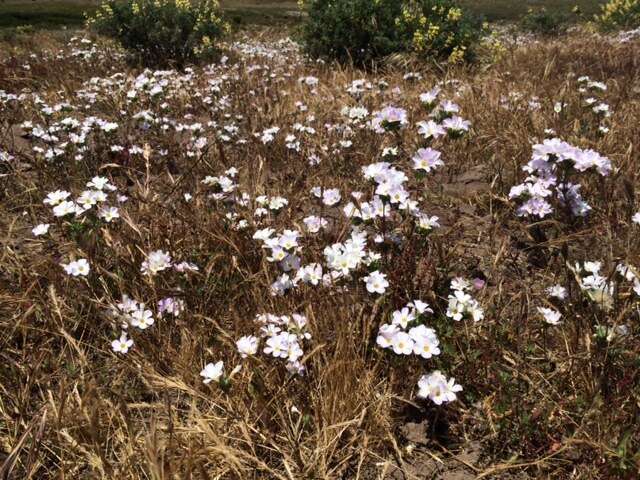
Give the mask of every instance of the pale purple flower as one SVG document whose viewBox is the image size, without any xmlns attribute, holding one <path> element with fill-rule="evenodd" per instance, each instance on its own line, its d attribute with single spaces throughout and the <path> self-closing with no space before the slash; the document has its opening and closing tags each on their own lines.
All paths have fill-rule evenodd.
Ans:
<svg viewBox="0 0 640 480">
<path fill-rule="evenodd" d="M 420 148 L 412 158 L 413 162 L 413 169 L 428 173 L 440 166 L 444 165 L 444 163 L 441 159 L 441 152 L 430 148 Z"/>
</svg>

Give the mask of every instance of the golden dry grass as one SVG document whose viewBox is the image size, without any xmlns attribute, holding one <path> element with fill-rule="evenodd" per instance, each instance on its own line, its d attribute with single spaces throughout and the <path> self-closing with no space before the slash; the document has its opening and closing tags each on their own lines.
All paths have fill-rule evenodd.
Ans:
<svg viewBox="0 0 640 480">
<path fill-rule="evenodd" d="M 142 128 L 132 115 L 143 108 L 162 112 L 155 100 L 128 103 L 123 89 L 101 98 L 86 112 L 78 110 L 55 117 L 97 115 L 120 123 L 112 144 L 151 146 L 151 155 L 110 155 L 105 138 L 96 138 L 81 162 L 68 157 L 54 165 L 36 157 L 18 125 L 25 120 L 45 121 L 31 100 L 0 106 L 0 148 L 16 158 L 0 164 L 0 450 L 0 478 L 253 479 L 335 479 L 394 478 L 393 469 L 404 469 L 406 478 L 417 478 L 409 467 L 419 450 L 446 461 L 473 441 L 482 445 L 482 455 L 466 467 L 469 478 L 503 478 L 520 473 L 531 478 L 637 478 L 639 441 L 638 308 L 632 294 L 620 293 L 611 312 L 602 311 L 573 290 L 560 327 L 545 328 L 535 308 L 544 302 L 544 287 L 574 282 L 566 262 L 602 261 L 609 273 L 620 260 L 640 267 L 640 239 L 630 219 L 637 207 L 640 101 L 640 46 L 578 33 L 566 38 L 511 47 L 500 61 L 471 69 L 425 69 L 419 82 L 403 80 L 404 68 L 393 65 L 376 73 L 299 61 L 299 57 L 244 59 L 234 52 L 230 63 L 239 65 L 222 84 L 247 144 L 224 143 L 208 128 L 209 146 L 196 160 L 188 155 L 189 135 Z M 428 213 L 439 216 L 442 226 L 425 242 L 412 235 L 402 249 L 386 250 L 383 265 L 392 287 L 376 300 L 356 280 L 347 291 L 307 288 L 276 298 L 268 292 L 277 272 L 249 232 L 231 228 L 221 204 L 209 200 L 200 180 L 236 166 L 243 192 L 286 196 L 290 205 L 272 223 L 277 229 L 302 227 L 301 218 L 321 209 L 308 197 L 311 186 L 338 187 L 342 193 L 367 189 L 359 168 L 376 160 L 390 140 L 364 130 L 356 132 L 352 147 L 309 168 L 306 156 L 286 150 L 281 135 L 274 145 L 263 145 L 251 135 L 275 124 L 284 129 L 312 114 L 318 134 L 304 138 L 305 154 L 338 141 L 322 125 L 341 121 L 340 107 L 354 104 L 343 87 L 358 78 L 382 78 L 403 90 L 398 96 L 366 96 L 363 102 L 371 112 L 388 101 L 408 108 L 413 121 L 425 118 L 415 97 L 439 81 L 457 79 L 461 83 L 444 88 L 473 126 L 468 137 L 441 145 L 445 166 L 418 185 L 417 194 Z M 610 157 L 617 170 L 610 178 L 585 182 L 583 193 L 594 209 L 588 219 L 570 222 L 554 217 L 533 227 L 515 216 L 508 188 L 524 179 L 520 168 L 530 157 L 532 144 L 544 138 L 544 128 L 554 128 L 560 138 Z M 44 55 L 70 48 L 52 39 L 17 48 L 0 63 L 0 91 L 34 91 L 50 105 L 65 100 L 82 105 L 75 94 L 90 77 L 106 77 L 118 72 L 136 76 L 107 48 L 89 61 Z M 256 333 L 256 313 L 306 313 L 313 337 L 305 353 L 306 377 L 290 377 L 280 363 L 262 354 L 242 361 L 233 345 L 239 336 Z M 400 358 L 376 348 L 375 335 L 392 311 L 415 297 L 429 302 L 437 312 L 432 320 L 444 347 L 436 361 Z M 48 192 L 61 188 L 77 193 L 96 174 L 108 176 L 129 199 L 115 224 L 54 220 L 42 202 Z M 112 353 L 109 342 L 120 333 L 104 313 L 124 292 L 153 306 L 166 295 L 182 297 L 187 307 L 183 316 L 159 319 L 148 331 L 134 333 L 135 347 L 125 356 Z M 487 286 L 477 295 L 487 314 L 481 323 L 452 323 L 444 314 L 450 278 L 457 276 L 486 278 Z M 207 76 L 197 67 L 188 87 L 176 89 L 164 114 L 183 122 L 231 121 L 193 96 L 207 91 Z M 605 98 L 613 110 L 609 134 L 597 137 L 577 91 L 576 78 L 582 74 L 607 83 Z M 438 408 L 415 398 L 417 378 L 437 366 L 465 387 L 457 402 Z M 201 271 L 186 278 L 170 273 L 150 278 L 139 273 L 145 254 L 157 248 L 199 265 Z M 305 239 L 306 261 L 322 261 L 322 247 L 346 237 L 347 227 L 339 210 L 322 209 L 333 227 L 318 237 Z M 205 363 L 222 359 L 228 372 L 242 364 L 227 388 L 202 384 L 199 373 Z M 88 258 L 93 269 L 86 280 L 67 277 L 59 264 L 72 256 Z M 594 338 L 595 326 L 629 324 L 632 334 L 604 343 Z M 428 431 L 415 451 L 400 429 L 405 423 L 427 421 Z M 416 129 L 406 129 L 400 140 L 408 153 L 418 148 Z M 246 71 L 252 64 L 269 64 L 276 81 Z M 41 222 L 52 223 L 50 236 L 34 238 L 29 229 Z M 296 80 L 309 74 L 320 79 L 316 94 Z M 505 108 L 502 99 L 515 91 L 523 97 L 513 108 Z M 570 105 L 561 116 L 552 111 L 557 100 Z M 526 107 L 532 97 L 539 97 L 540 110 Z M 251 38 L 273 46 L 271 34 Z M 193 193 L 192 202 L 183 201 L 183 192 Z M 299 113 L 297 100 L 309 108 Z"/>
</svg>

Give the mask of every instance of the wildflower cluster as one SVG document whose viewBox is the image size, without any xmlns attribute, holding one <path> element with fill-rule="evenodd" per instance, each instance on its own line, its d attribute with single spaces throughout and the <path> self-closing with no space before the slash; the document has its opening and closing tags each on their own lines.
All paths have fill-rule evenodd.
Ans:
<svg viewBox="0 0 640 480">
<path fill-rule="evenodd" d="M 584 217 L 593 209 L 582 197 L 580 193 L 581 184 L 572 183 L 572 177 L 579 173 L 592 171 L 604 177 L 609 175 L 613 169 L 609 159 L 590 149 L 584 150 L 574 146 L 557 138 L 553 138 L 533 146 L 532 160 L 522 169 L 529 174 L 522 184 L 512 187 L 509 195 L 509 199 L 516 199 L 521 202 L 516 211 L 518 216 L 523 216 L 543 218 L 552 213 L 555 208 L 569 213 L 574 216 Z"/>
<path fill-rule="evenodd" d="M 424 324 L 425 315 L 434 311 L 425 303 L 417 300 L 398 310 L 393 312 L 391 324 L 384 324 L 380 326 L 376 342 L 382 349 L 391 349 L 396 355 L 409 355 L 414 354 L 426 359 L 440 354 L 439 341 L 435 331 Z"/>
<path fill-rule="evenodd" d="M 583 108 L 587 109 L 595 117 L 595 121 L 598 125 L 598 132 L 601 136 L 610 132 L 610 118 L 613 113 L 609 105 L 600 96 L 608 90 L 606 83 L 592 80 L 589 76 L 581 76 L 577 78 L 578 86 L 578 91 L 581 95 L 583 104 Z M 555 110 L 559 110 L 558 105 Z M 588 118 L 588 114 L 583 116 Z"/>
<path fill-rule="evenodd" d="M 484 311 L 477 300 L 472 297 L 468 292 L 472 288 L 472 284 L 464 278 L 456 278 L 451 281 L 450 287 L 453 293 L 448 296 L 448 305 L 446 315 L 455 321 L 460 321 L 469 318 L 476 322 L 481 321 L 484 317 Z"/>
<path fill-rule="evenodd" d="M 574 271 L 576 275 L 576 279 L 581 290 L 593 301 L 604 309 L 610 309 L 612 305 L 612 297 L 615 291 L 615 283 L 601 274 L 602 263 L 598 261 L 593 262 L 589 261 L 581 263 L 576 263 L 574 267 Z"/>
<path fill-rule="evenodd" d="M 600 394 L 607 405 L 626 405 L 633 386 L 640 285 L 636 264 L 639 221 L 630 121 L 636 113 L 633 78 L 612 67 L 631 65 L 637 45 L 613 43 L 604 68 L 594 67 L 595 54 L 572 42 L 590 63 L 579 70 L 612 72 L 602 83 L 571 72 L 580 61 L 550 65 L 548 74 L 531 83 L 519 62 L 574 55 L 564 45 L 516 44 L 503 66 L 470 71 L 452 69 L 441 82 L 431 70 L 339 70 L 305 57 L 295 41 L 250 39 L 239 35 L 225 45 L 229 54 L 208 65 L 172 70 L 129 68 L 111 46 L 79 40 L 39 58 L 17 55 L 19 73 L 4 82 L 14 93 L 0 92 L 0 173 L 3 227 L 2 302 L 7 361 L 6 382 L 20 392 L 39 376 L 64 380 L 78 364 L 83 373 L 49 392 L 58 422 L 71 439 L 93 456 L 93 445 L 77 436 L 85 428 L 68 420 L 113 406 L 112 395 L 155 415 L 193 405 L 188 415 L 171 415 L 177 434 L 171 439 L 214 479 L 229 465 L 220 454 L 220 471 L 188 445 L 194 435 L 213 441 L 222 432 L 230 457 L 242 460 L 226 471 L 245 479 L 258 467 L 266 475 L 335 477 L 335 465 L 345 465 L 344 477 L 356 475 L 353 449 L 333 449 L 334 425 L 344 425 L 354 445 L 371 434 L 367 449 L 380 445 L 377 432 L 396 434 L 384 411 L 402 419 L 406 400 L 435 411 L 439 422 L 474 422 L 493 417 L 492 443 L 534 435 L 520 413 L 538 409 L 553 416 L 554 422 L 538 422 L 534 440 L 518 446 L 522 455 L 537 455 L 565 435 L 584 413 L 574 400 Z M 588 434 L 610 451 L 620 448 L 598 433 L 604 424 L 624 439 L 624 429 L 612 421 L 595 424 L 592 415 L 582 423 L 576 439 Z M 136 440 L 144 426 L 135 414 L 128 423 L 116 415 L 97 415 L 95 421 Z M 545 221 L 524 225 L 515 220 L 504 194 L 522 178 L 511 162 L 529 153 L 522 184 L 511 189 L 519 216 Z M 125 448 L 115 435 L 112 449 L 100 449 L 105 467 L 139 449 L 137 440 Z M 482 415 L 460 415 L 434 408 L 463 398 L 470 409 L 482 408 Z M 42 83 L 25 66 L 48 68 L 50 64 L 66 66 Z M 452 7 L 425 19 L 424 36 L 441 13 L 455 23 L 458 11 Z M 44 355 L 27 369 L 19 367 L 28 348 Z M 284 441 L 255 448 L 255 459 L 244 455 L 249 444 L 263 445 L 270 437 Z M 620 425 L 632 422 L 633 412 L 616 409 Z M 47 434 L 39 451 L 59 452 Z M 38 395 L 20 409 L 38 412 Z M 186 477 L 194 473 L 172 464 L 172 472 Z M 78 400 L 58 406 L 69 390 Z M 291 472 L 279 469 L 279 448 Z M 620 160 L 615 167 L 598 151 Z M 290 453 L 302 444 L 304 459 Z M 176 8 L 189 9 L 187 0 L 180 0 Z M 533 378 L 535 389 L 520 381 Z"/>
<path fill-rule="evenodd" d="M 307 329 L 307 319 L 305 315 L 295 314 L 278 316 L 271 314 L 263 314 L 257 315 L 255 321 L 260 327 L 260 336 L 264 341 L 265 345 L 263 352 L 267 355 L 286 360 L 286 368 L 291 374 L 303 375 L 306 369 L 301 360 L 304 354 L 303 347 L 304 341 L 312 338 Z M 254 337 L 241 337 L 237 343 L 238 351 L 244 356 L 252 355 L 257 352 L 259 341 Z"/>
<path fill-rule="evenodd" d="M 87 185 L 91 189 L 83 191 L 75 200 L 68 200 L 72 193 L 62 190 L 57 190 L 49 193 L 42 203 L 52 206 L 52 212 L 55 217 L 65 217 L 71 215 L 75 217 L 79 217 L 90 211 L 94 211 L 94 215 L 108 223 L 120 217 L 118 207 L 105 205 L 108 199 L 108 193 L 116 190 L 116 187 L 109 183 L 108 178 L 95 176 Z M 117 200 L 120 202 L 126 201 L 126 197 L 122 196 L 118 196 Z"/>
</svg>

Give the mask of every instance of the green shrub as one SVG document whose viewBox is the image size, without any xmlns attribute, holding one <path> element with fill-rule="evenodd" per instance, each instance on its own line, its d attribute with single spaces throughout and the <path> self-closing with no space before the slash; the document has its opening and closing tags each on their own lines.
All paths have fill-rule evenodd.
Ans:
<svg viewBox="0 0 640 480">
<path fill-rule="evenodd" d="M 400 14 L 400 2 L 395 0 L 309 0 L 308 16 L 302 28 L 303 42 L 308 53 L 313 56 L 346 60 L 352 59 L 356 63 L 366 63 L 372 59 L 377 58 L 399 51 L 400 47 L 400 36 L 395 27 L 395 20 Z"/>
<path fill-rule="evenodd" d="M 547 11 L 545 8 L 537 10 L 530 9 L 526 15 L 522 19 L 520 23 L 522 29 L 531 33 L 549 36 L 558 35 L 566 33 L 569 19 L 567 15 Z"/>
<path fill-rule="evenodd" d="M 607 4 L 603 5 L 601 13 L 595 16 L 596 23 L 602 30 L 631 29 L 640 27 L 640 0 L 610 0 Z"/>
<path fill-rule="evenodd" d="M 31 43 L 32 37 L 36 30 L 32 25 L 21 25 L 11 28 L 0 28 L 0 41 L 11 43 L 11 44 L 16 43 Z M 29 48 L 33 48 L 32 44 Z"/>
<path fill-rule="evenodd" d="M 4 29 L 0 29 L 0 42 L 5 42 L 12 43 L 16 40 L 17 36 L 17 33 L 15 28 L 2 28 Z"/>
<path fill-rule="evenodd" d="M 474 22 L 451 0 L 309 0 L 308 17 L 302 28 L 303 43 L 308 53 L 314 56 L 342 60 L 352 60 L 357 64 L 364 64 L 390 54 L 405 52 L 412 52 L 422 57 L 458 62 L 470 59 L 473 53 L 472 47 L 478 41 L 481 31 L 478 22 Z"/>
<path fill-rule="evenodd" d="M 182 67 L 188 62 L 192 62 L 209 55 L 215 51 L 216 41 L 228 28 L 227 24 L 222 20 L 217 0 L 173 0 L 107 0 L 88 21 L 88 26 L 101 34 L 114 38 L 137 59 L 147 66 L 171 66 Z"/>
</svg>

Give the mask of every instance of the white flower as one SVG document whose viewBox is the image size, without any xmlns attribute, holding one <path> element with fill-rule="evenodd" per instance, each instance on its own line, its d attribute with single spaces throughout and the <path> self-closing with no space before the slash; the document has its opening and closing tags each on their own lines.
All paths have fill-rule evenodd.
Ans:
<svg viewBox="0 0 640 480">
<path fill-rule="evenodd" d="M 257 351 L 258 347 L 258 339 L 254 336 L 244 336 L 236 341 L 236 347 L 242 358 L 245 358 L 250 355 L 255 355 Z"/>
<path fill-rule="evenodd" d="M 317 85 L 319 81 L 317 77 L 309 76 L 305 77 L 301 77 L 298 79 L 299 83 L 304 84 L 308 86 L 317 86 Z"/>
<path fill-rule="evenodd" d="M 79 259 L 66 264 L 61 264 L 67 274 L 74 276 L 87 276 L 90 270 L 89 262 L 85 259 Z"/>
<path fill-rule="evenodd" d="M 440 227 L 439 221 L 439 217 L 435 216 L 430 216 L 423 214 L 417 214 L 416 219 L 418 228 L 424 231 L 429 232 L 435 228 Z"/>
<path fill-rule="evenodd" d="M 162 299 L 158 302 L 158 311 L 161 316 L 166 313 L 174 316 L 175 317 L 179 316 L 184 310 L 184 300 L 178 299 L 171 297 L 166 298 Z"/>
<path fill-rule="evenodd" d="M 433 138 L 437 138 L 446 134 L 446 132 L 443 127 L 432 120 L 427 121 L 422 121 L 417 123 L 418 129 L 418 133 L 426 139 L 433 137 Z"/>
<path fill-rule="evenodd" d="M 223 361 L 218 361 L 216 364 L 208 363 L 200 373 L 200 376 L 204 377 L 203 383 L 207 384 L 211 382 L 211 381 L 218 382 L 222 376 L 224 368 Z"/>
<path fill-rule="evenodd" d="M 268 202 L 269 209 L 274 210 L 272 211 L 277 211 L 281 209 L 288 204 L 288 200 L 282 197 L 274 197 L 270 199 L 269 200 L 269 204 Z"/>
<path fill-rule="evenodd" d="M 298 337 L 294 334 L 289 334 L 287 356 L 289 362 L 296 362 L 302 357 L 304 353 L 298 342 Z"/>
<path fill-rule="evenodd" d="M 340 202 L 341 198 L 340 191 L 337 189 L 328 189 L 324 191 L 322 197 L 323 203 L 328 206 L 333 206 Z"/>
<path fill-rule="evenodd" d="M 58 217 L 62 217 L 77 212 L 77 206 L 74 202 L 70 201 L 62 201 L 56 205 L 53 209 L 54 216 Z"/>
<path fill-rule="evenodd" d="M 117 303 L 117 308 L 120 312 L 129 313 L 133 312 L 139 308 L 138 302 L 131 298 L 127 295 L 123 293 L 121 302 Z"/>
<path fill-rule="evenodd" d="M 377 271 L 372 272 L 367 276 L 362 279 L 366 284 L 366 288 L 369 293 L 374 293 L 383 294 L 390 283 L 386 279 L 386 274 L 380 272 L 376 270 Z"/>
<path fill-rule="evenodd" d="M 440 371 L 435 371 L 427 375 L 423 375 L 420 379 L 418 383 L 419 390 L 417 396 L 420 398 L 428 398 L 436 404 L 438 405 L 456 400 L 456 393 L 463 390 L 459 384 L 456 384 L 454 378 L 447 379 Z"/>
<path fill-rule="evenodd" d="M 142 263 L 141 270 L 144 274 L 149 275 L 154 275 L 160 271 L 164 270 L 171 267 L 171 258 L 169 254 L 161 250 L 157 250 L 149 253 L 146 260 Z"/>
<path fill-rule="evenodd" d="M 323 275 L 323 271 L 322 266 L 318 263 L 314 263 L 305 266 L 299 269 L 296 274 L 296 281 L 301 281 L 315 286 L 319 284 L 322 279 Z"/>
<path fill-rule="evenodd" d="M 433 311 L 429 306 L 427 303 L 423 302 L 417 299 L 408 305 L 415 309 L 418 313 L 419 314 L 429 313 L 433 313 Z"/>
<path fill-rule="evenodd" d="M 537 307 L 538 312 L 542 315 L 546 323 L 553 325 L 557 325 L 561 323 L 561 314 L 553 309 L 542 307 Z"/>
<path fill-rule="evenodd" d="M 413 311 L 410 311 L 408 307 L 406 307 L 398 311 L 393 312 L 392 317 L 392 324 L 399 325 L 402 329 L 406 329 L 408 325 L 411 321 L 415 320 L 415 315 Z"/>
<path fill-rule="evenodd" d="M 144 305 L 139 305 L 141 306 L 130 314 L 130 321 L 131 325 L 140 329 L 143 330 L 154 324 L 154 320 L 153 315 L 151 311 L 144 309 Z"/>
<path fill-rule="evenodd" d="M 414 346 L 414 342 L 412 338 L 405 332 L 400 331 L 395 334 L 392 339 L 392 347 L 395 354 L 402 355 L 410 355 L 413 351 Z"/>
<path fill-rule="evenodd" d="M 632 222 L 637 224 L 640 225 L 640 212 L 636 212 L 632 217 Z"/>
<path fill-rule="evenodd" d="M 630 282 L 634 281 L 637 277 L 634 268 L 626 264 L 622 263 L 616 266 L 616 271 L 628 281 Z"/>
<path fill-rule="evenodd" d="M 96 195 L 93 190 L 86 190 L 88 191 L 83 191 L 77 199 L 76 203 L 84 209 L 87 210 L 91 208 L 98 203 L 98 199 Z"/>
<path fill-rule="evenodd" d="M 470 289 L 471 285 L 469 281 L 461 277 L 457 277 L 453 279 L 452 280 L 450 286 L 452 290 L 458 290 L 465 291 Z"/>
<path fill-rule="evenodd" d="M 320 231 L 320 229 L 325 228 L 328 224 L 327 220 L 323 218 L 315 216 L 310 216 L 303 219 L 308 232 L 311 233 L 316 233 Z"/>
<path fill-rule="evenodd" d="M 460 107 L 455 103 L 449 100 L 445 100 L 440 103 L 440 107 L 443 112 L 448 113 L 457 113 L 460 111 Z"/>
<path fill-rule="evenodd" d="M 563 300 L 567 298 L 567 289 L 560 285 L 554 285 L 554 286 L 547 288 L 546 291 L 549 296 L 554 297 L 560 300 Z"/>
<path fill-rule="evenodd" d="M 174 269 L 178 272 L 182 273 L 191 272 L 195 272 L 199 271 L 199 267 L 196 264 L 184 261 L 174 265 Z"/>
<path fill-rule="evenodd" d="M 484 312 L 482 308 L 481 308 L 476 300 L 472 300 L 472 302 L 467 306 L 467 310 L 474 322 L 478 322 L 482 320 L 484 317 Z"/>
<path fill-rule="evenodd" d="M 118 124 L 114 122 L 105 122 L 100 124 L 100 128 L 104 131 L 108 133 L 113 131 L 117 129 L 118 128 Z"/>
<path fill-rule="evenodd" d="M 291 278 L 288 274 L 284 274 L 279 277 L 276 280 L 271 286 L 271 296 L 281 296 L 285 294 L 288 290 L 294 287 L 294 284 Z"/>
<path fill-rule="evenodd" d="M 286 250 L 290 250 L 289 251 L 298 246 L 298 237 L 300 236 L 300 232 L 293 230 L 285 230 L 282 234 L 278 239 L 279 246 Z"/>
<path fill-rule="evenodd" d="M 71 195 L 70 192 L 58 190 L 53 192 L 49 192 L 43 203 L 48 204 L 54 206 L 58 205 L 59 203 L 67 198 Z"/>
<path fill-rule="evenodd" d="M 86 184 L 86 186 L 90 188 L 94 188 L 97 190 L 103 190 L 106 186 L 108 189 L 109 182 L 107 177 L 94 176 L 91 181 Z"/>
<path fill-rule="evenodd" d="M 440 351 L 438 346 L 439 344 L 438 340 L 430 337 L 425 337 L 414 340 L 414 344 L 413 353 L 420 356 L 425 359 L 428 359 L 435 355 L 439 355 Z"/>
<path fill-rule="evenodd" d="M 432 105 L 437 99 L 438 95 L 440 92 L 440 88 L 436 87 L 435 88 L 427 92 L 420 94 L 419 97 L 421 102 L 428 105 Z"/>
<path fill-rule="evenodd" d="M 380 326 L 376 342 L 381 348 L 389 348 L 392 346 L 395 335 L 400 331 L 396 325 L 384 324 Z"/>
<path fill-rule="evenodd" d="M 468 131 L 471 125 L 469 121 L 465 120 L 458 116 L 453 116 L 453 117 L 445 119 L 442 124 L 443 128 L 444 128 L 448 131 L 459 133 L 460 132 Z"/>
<path fill-rule="evenodd" d="M 51 224 L 40 224 L 38 225 L 32 229 L 32 232 L 34 236 L 39 236 L 44 235 L 48 232 L 50 225 Z"/>
<path fill-rule="evenodd" d="M 449 301 L 447 310 L 446 315 L 456 321 L 462 320 L 466 311 L 467 306 L 472 300 L 471 296 L 465 293 L 461 290 L 455 290 L 453 295 L 449 295 L 448 298 Z"/>
<path fill-rule="evenodd" d="M 282 248 L 278 246 L 275 246 L 271 248 L 271 256 L 266 258 L 268 261 L 273 262 L 280 262 L 284 260 L 287 256 L 288 255 L 286 251 Z"/>
<path fill-rule="evenodd" d="M 127 338 L 127 333 L 122 331 L 121 337 L 118 339 L 112 341 L 111 344 L 113 351 L 117 353 L 127 353 L 130 348 L 133 344 L 133 340 Z"/>
<path fill-rule="evenodd" d="M 390 156 L 394 157 L 398 155 L 398 147 L 385 147 L 384 149 L 383 147 L 382 156 L 385 157 Z"/>
<path fill-rule="evenodd" d="M 597 262 L 592 262 L 586 261 L 583 266 L 584 270 L 591 273 L 596 274 L 600 271 L 602 265 L 601 262 L 595 261 Z"/>
<path fill-rule="evenodd" d="M 263 349 L 264 353 L 269 354 L 277 358 L 287 358 L 289 355 L 289 332 L 281 332 L 267 339 L 266 343 L 266 347 Z"/>
<path fill-rule="evenodd" d="M 440 166 L 444 165 L 444 163 L 441 159 L 441 152 L 430 148 L 420 148 L 412 158 L 413 162 L 413 169 L 422 171 L 428 173 Z"/>
<path fill-rule="evenodd" d="M 115 207 L 105 207 L 99 210 L 99 217 L 103 218 L 107 223 L 111 222 L 113 219 L 118 218 L 120 217 L 118 209 Z"/>
<path fill-rule="evenodd" d="M 270 238 L 274 234 L 275 230 L 271 228 L 263 228 L 265 229 L 258 230 L 255 232 L 252 238 L 256 240 L 265 241 Z"/>
</svg>

